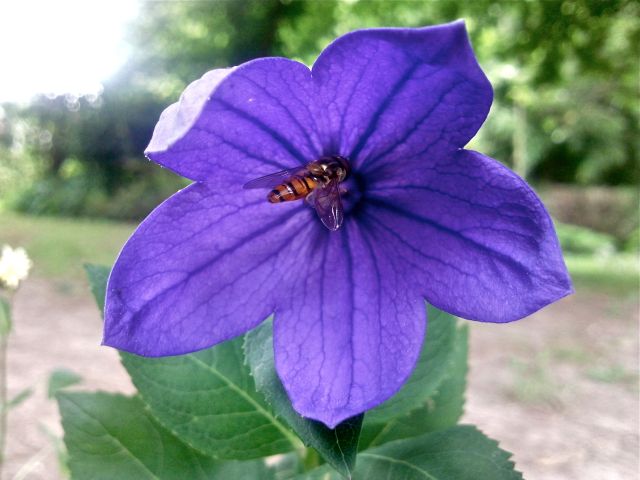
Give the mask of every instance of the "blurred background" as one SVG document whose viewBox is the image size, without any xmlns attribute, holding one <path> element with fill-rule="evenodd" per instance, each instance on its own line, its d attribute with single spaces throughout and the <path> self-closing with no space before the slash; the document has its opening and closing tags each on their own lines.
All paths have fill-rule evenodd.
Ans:
<svg viewBox="0 0 640 480">
<path fill-rule="evenodd" d="M 265 0 L 144 2 L 128 1 L 41 2 L 27 0 L 0 3 L 0 242 L 25 247 L 34 261 L 34 273 L 16 295 L 15 325 L 9 348 L 9 397 L 30 389 L 32 395 L 10 413 L 6 479 L 65 478 L 58 465 L 60 431 L 55 404 L 46 398 L 46 380 L 55 367 L 75 370 L 87 388 L 132 391 L 114 351 L 99 347 L 101 325 L 81 270 L 84 262 L 111 264 L 136 222 L 187 181 L 146 161 L 142 155 L 161 110 L 176 100 L 185 86 L 212 68 L 234 65 L 259 56 L 286 56 L 309 64 L 334 37 L 357 28 L 383 26 L 423 26 L 465 18 L 477 57 L 495 88 L 495 100 L 487 122 L 470 145 L 508 165 L 535 186 L 553 215 L 577 293 L 523 321 L 509 326 L 473 325 L 466 421 L 473 422 L 512 452 L 519 468 L 529 479 L 637 479 L 638 463 L 638 332 L 640 129 L 640 3 L 633 1 L 473 1 Z"/>
</svg>

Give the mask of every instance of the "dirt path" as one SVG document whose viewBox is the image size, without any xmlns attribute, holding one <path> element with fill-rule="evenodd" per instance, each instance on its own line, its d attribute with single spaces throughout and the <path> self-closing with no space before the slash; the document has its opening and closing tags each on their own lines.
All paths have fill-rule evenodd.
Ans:
<svg viewBox="0 0 640 480">
<path fill-rule="evenodd" d="M 486 433 L 499 440 L 504 448 L 513 452 L 517 467 L 531 480 L 630 480 L 638 478 L 639 419 L 638 402 L 638 298 L 617 299 L 592 293 L 584 294 L 580 292 L 523 321 L 508 325 L 474 325 L 471 331 L 471 368 L 464 421 L 477 424 Z"/>
<path fill-rule="evenodd" d="M 109 391 L 134 392 L 133 386 L 120 364 L 116 351 L 99 346 L 101 338 L 101 318 L 87 287 L 68 284 L 57 284 L 32 278 L 23 285 L 17 296 L 14 309 L 14 330 L 9 347 L 9 398 L 28 387 L 34 387 L 34 395 L 10 413 L 7 458 L 3 480 L 55 480 L 66 478 L 60 473 L 55 443 L 50 436 L 62 437 L 57 407 L 54 401 L 47 398 L 47 383 L 50 373 L 56 368 L 67 368 L 83 376 L 82 386 L 88 390 L 100 389 Z"/>
<path fill-rule="evenodd" d="M 471 369 L 464 421 L 477 424 L 484 432 L 501 441 L 503 447 L 513 452 L 518 467 L 529 480 L 625 480 L 636 478 L 638 466 L 638 296 L 625 298 L 579 293 L 523 321 L 508 326 L 473 324 L 471 331 Z M 34 395 L 11 413 L 9 424 L 8 457 L 3 479 L 56 480 L 64 477 L 59 473 L 55 445 L 50 436 L 61 436 L 57 409 L 54 402 L 46 398 L 46 381 L 52 369 L 64 367 L 76 371 L 84 378 L 83 389 L 129 392 L 133 389 L 113 350 L 100 347 L 101 321 L 85 286 L 55 284 L 41 279 L 30 279 L 19 293 L 15 308 L 15 331 L 10 341 L 9 362 L 10 373 L 9 384 L 10 395 L 15 395 L 24 388 L 35 387 Z"/>
</svg>

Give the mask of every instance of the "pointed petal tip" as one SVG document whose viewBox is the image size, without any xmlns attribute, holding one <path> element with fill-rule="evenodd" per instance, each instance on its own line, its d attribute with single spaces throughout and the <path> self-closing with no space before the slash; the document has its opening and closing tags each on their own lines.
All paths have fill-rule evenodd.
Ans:
<svg viewBox="0 0 640 480">
<path fill-rule="evenodd" d="M 104 347 L 112 348 L 120 352 L 124 352 L 136 354 L 145 356 L 143 354 L 133 351 L 121 342 L 118 338 L 111 335 L 106 331 L 105 331 L 99 346 Z"/>
<path fill-rule="evenodd" d="M 276 371 L 296 411 L 303 416 L 314 419 L 332 428 L 349 418 L 376 407 L 397 393 L 413 371 L 423 343 L 426 324 L 424 303 L 408 278 L 398 278 L 397 264 L 388 260 L 387 250 L 373 244 L 355 222 L 345 222 L 339 231 L 324 236 L 325 241 L 309 252 L 308 259 L 291 280 L 298 288 L 280 300 L 273 326 Z"/>
<path fill-rule="evenodd" d="M 572 295 L 576 293 L 575 288 L 567 270 L 564 284 L 561 289 L 559 289 L 557 297 L 558 298 L 552 299 L 549 301 L 548 305 L 560 300 L 568 296 Z"/>
<path fill-rule="evenodd" d="M 526 319 L 532 316 L 543 309 L 575 293 L 575 289 L 568 278 L 568 283 L 562 286 L 557 289 L 545 299 L 533 304 L 526 310 L 509 311 L 501 316 L 475 316 L 473 317 L 453 311 L 450 312 L 463 319 L 483 323 L 510 323 Z"/>
<path fill-rule="evenodd" d="M 314 411 L 306 413 L 304 408 L 299 408 L 296 402 L 292 401 L 292 406 L 302 417 L 319 422 L 323 424 L 330 429 L 334 429 L 339 425 L 350 418 L 363 413 L 374 407 L 370 407 L 365 409 L 354 411 L 354 409 Z"/>
<path fill-rule="evenodd" d="M 300 215 L 306 214 L 306 207 L 291 208 L 279 213 L 272 213 L 270 205 L 262 200 L 249 203 L 242 196 L 230 198 L 199 183 L 195 183 L 175 194 L 155 209 L 136 230 L 122 250 L 112 270 L 107 287 L 103 344 L 143 356 L 170 356 L 198 351 L 243 334 L 264 320 L 273 310 L 273 296 L 279 282 L 273 282 L 275 265 L 285 265 L 277 255 L 290 248 L 292 231 L 299 232 Z"/>
<path fill-rule="evenodd" d="M 212 345 L 206 344 L 199 346 L 188 348 L 181 347 L 178 342 L 170 344 L 155 344 L 149 345 L 128 336 L 113 334 L 105 332 L 100 345 L 105 347 L 109 347 L 121 352 L 148 358 L 170 357 L 173 356 L 186 355 L 192 353 L 211 347 Z"/>
<path fill-rule="evenodd" d="M 574 292 L 550 217 L 539 198 L 525 181 L 498 162 L 477 152 L 459 149 L 452 158 L 436 162 L 437 167 L 408 190 L 396 189 L 381 202 L 374 203 L 379 223 L 394 226 L 381 229 L 391 248 L 397 248 L 400 258 L 416 258 L 415 265 L 424 265 L 424 275 L 417 275 L 416 280 L 422 284 L 421 293 L 434 306 L 462 318 L 493 323 L 506 323 L 521 319 Z M 428 282 L 434 270 L 438 272 L 440 282 Z"/>
<path fill-rule="evenodd" d="M 108 327 L 108 323 L 105 318 L 105 326 L 102 337 L 101 341 L 100 346 L 113 348 L 119 351 L 126 351 L 130 353 L 138 353 L 136 352 L 130 351 L 130 347 L 126 344 L 127 342 L 123 342 L 120 336 L 113 334 Z"/>
<path fill-rule="evenodd" d="M 234 68 L 215 69 L 205 73 L 202 77 L 188 85 L 177 101 L 169 106 L 162 112 L 154 130 L 151 140 L 144 153 L 146 157 L 154 161 L 153 154 L 166 151 L 176 142 L 186 134 L 196 121 L 209 100 L 212 93 Z"/>
</svg>

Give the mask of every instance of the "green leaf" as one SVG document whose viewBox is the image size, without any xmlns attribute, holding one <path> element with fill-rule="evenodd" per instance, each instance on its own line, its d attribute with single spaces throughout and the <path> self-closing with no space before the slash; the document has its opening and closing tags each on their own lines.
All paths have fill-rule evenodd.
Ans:
<svg viewBox="0 0 640 480">
<path fill-rule="evenodd" d="M 55 369 L 49 377 L 48 386 L 48 397 L 53 398 L 60 390 L 79 383 L 82 381 L 82 377 L 70 370 L 66 369 Z"/>
<path fill-rule="evenodd" d="M 356 416 L 343 422 L 334 429 L 330 429 L 320 422 L 304 418 L 297 413 L 293 408 L 286 392 L 275 370 L 272 335 L 272 322 L 269 320 L 245 335 L 244 347 L 246 360 L 249 365 L 258 391 L 262 393 L 275 412 L 278 417 L 283 418 L 307 446 L 313 447 L 322 457 L 326 461 L 347 478 L 351 478 L 356 459 L 357 449 L 363 415 Z"/>
<path fill-rule="evenodd" d="M 8 411 L 18 406 L 30 397 L 33 393 L 33 389 L 30 387 L 22 390 L 10 400 L 7 403 L 5 408 L 0 408 L 0 415 L 4 411 Z"/>
<path fill-rule="evenodd" d="M 87 275 L 91 291 L 98 306 L 103 313 L 104 308 L 107 282 L 111 268 L 106 266 L 91 264 L 84 264 L 84 268 Z"/>
<path fill-rule="evenodd" d="M 301 448 L 301 444 L 295 436 L 272 412 L 262 396 L 257 393 L 254 382 L 245 363 L 242 348 L 242 337 L 193 354 L 161 358 L 147 358 L 125 353 L 121 354 L 122 361 L 144 401 L 150 408 L 151 413 L 167 428 L 182 440 L 202 452 L 215 458 L 244 460 L 286 452 Z"/>
<path fill-rule="evenodd" d="M 447 373 L 449 361 L 453 354 L 453 348 L 456 336 L 456 318 L 429 305 L 427 309 L 428 313 L 428 326 L 425 341 L 419 359 L 411 376 L 398 393 L 382 404 L 366 414 L 368 422 L 383 423 L 401 414 L 407 413 L 422 406 L 425 399 L 433 395 Z"/>
<path fill-rule="evenodd" d="M 394 441 L 377 448 L 368 450 L 358 455 L 358 465 L 355 472 L 355 479 L 376 480 L 380 479 L 409 480 L 522 480 L 522 474 L 514 469 L 514 464 L 509 460 L 511 454 L 499 448 L 498 443 L 486 436 L 474 426 L 456 426 L 451 428 L 408 439 Z M 295 478 L 302 480 L 337 480 L 339 476 L 326 467 L 322 467 Z"/>
<path fill-rule="evenodd" d="M 50 427 L 41 422 L 40 427 L 41 432 L 46 436 L 49 443 L 53 448 L 57 459 L 60 476 L 64 479 L 70 479 L 70 473 L 68 465 L 69 461 L 69 455 L 64 443 L 63 438 L 60 437 L 58 433 L 53 431 Z"/>
<path fill-rule="evenodd" d="M 0 297 L 0 337 L 5 337 L 9 335 L 12 329 L 11 312 L 10 303 L 9 305 L 8 301 Z"/>
<path fill-rule="evenodd" d="M 143 402 L 139 398 L 101 393 L 76 393 L 60 392 L 57 397 L 62 418 L 62 424 L 65 432 L 64 439 L 69 455 L 69 466 L 73 480 L 207 480 L 215 478 L 240 478 L 265 480 L 274 478 L 262 461 L 220 463 L 199 453 L 183 443 L 162 427 L 146 412 Z"/>
<path fill-rule="evenodd" d="M 453 426 L 463 414 L 464 398 L 466 383 L 468 347 L 468 326 L 466 325 L 457 330 L 455 342 L 453 348 L 453 354 L 449 360 L 446 374 L 437 388 L 431 395 L 423 399 L 423 404 L 418 408 L 406 414 L 399 415 L 388 421 L 383 423 L 372 421 L 366 415 L 360 442 L 360 450 L 373 447 L 394 440 L 417 436 L 432 431 Z"/>
<path fill-rule="evenodd" d="M 426 409 L 422 424 L 423 432 L 447 428 L 455 425 L 464 413 L 466 378 L 468 370 L 468 324 L 458 328 L 456 343 L 454 347 L 454 351 L 447 374 L 433 397 L 429 398 L 425 403 Z"/>
</svg>

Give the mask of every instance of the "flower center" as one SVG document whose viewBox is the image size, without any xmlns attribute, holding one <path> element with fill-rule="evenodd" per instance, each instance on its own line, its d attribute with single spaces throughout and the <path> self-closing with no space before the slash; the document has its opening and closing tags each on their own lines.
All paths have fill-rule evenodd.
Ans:
<svg viewBox="0 0 640 480">
<path fill-rule="evenodd" d="M 338 155 L 324 156 L 306 166 L 307 175 L 313 184 L 311 191 L 306 197 L 306 201 L 315 209 L 321 221 L 330 231 L 337 231 L 343 223 L 345 211 L 349 212 L 357 201 L 354 193 L 358 191 L 349 180 L 352 176 L 348 159 Z"/>
<path fill-rule="evenodd" d="M 362 183 L 356 174 L 350 174 L 340 185 L 341 200 L 345 214 L 348 214 L 354 210 L 360 202 L 363 196 L 363 192 Z"/>
<path fill-rule="evenodd" d="M 339 155 L 325 156 L 310 164 L 308 168 L 311 175 L 317 175 L 316 179 L 326 187 L 331 182 L 338 182 L 338 190 L 344 213 L 349 213 L 355 208 L 362 198 L 363 186 L 362 182 L 357 173 L 352 171 L 348 159 Z"/>
</svg>

